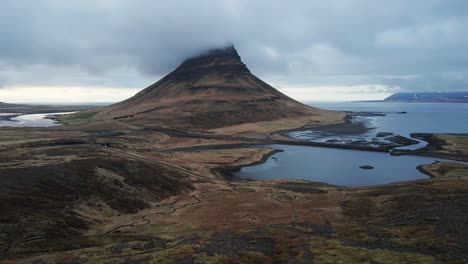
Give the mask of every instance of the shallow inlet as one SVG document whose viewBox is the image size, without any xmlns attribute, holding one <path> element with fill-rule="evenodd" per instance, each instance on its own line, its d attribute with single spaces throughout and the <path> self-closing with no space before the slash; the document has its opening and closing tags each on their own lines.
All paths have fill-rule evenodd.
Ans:
<svg viewBox="0 0 468 264">
<path fill-rule="evenodd" d="M 322 142 L 335 139 L 341 140 L 345 145 L 348 140 L 359 140 L 370 141 L 376 139 L 381 142 L 382 138 L 376 137 L 377 133 L 382 132 L 389 132 L 409 138 L 411 133 L 467 133 L 468 129 L 468 103 L 404 103 L 382 102 L 315 102 L 309 105 L 330 110 L 361 112 L 374 112 L 386 114 L 383 116 L 376 116 L 360 117 L 354 121 L 365 122 L 367 128 L 374 128 L 366 133 L 359 135 L 329 135 L 324 137 L 318 133 L 311 131 L 300 131 L 290 134 L 293 137 L 301 140 Z M 397 149 L 409 149 L 414 150 L 426 146 L 427 142 L 412 138 L 420 143 L 401 147 Z M 404 114 L 398 114 L 402 112 L 407 112 Z"/>
<path fill-rule="evenodd" d="M 269 157 L 266 162 L 258 165 L 244 167 L 239 171 L 234 173 L 234 176 L 252 179 L 298 179 L 322 182 L 334 185 L 352 187 L 378 185 L 401 181 L 424 179 L 430 177 L 417 170 L 417 166 L 445 160 L 436 158 L 412 156 L 392 156 L 386 153 L 328 148 L 301 146 L 279 145 L 266 145 L 265 147 L 284 150 L 284 152 L 279 152 Z M 359 166 L 370 166 L 375 167 L 372 169 L 363 169 Z"/>
<path fill-rule="evenodd" d="M 47 118 L 55 115 L 70 114 L 76 112 L 58 112 L 56 113 L 52 113 L 30 114 L 21 114 L 17 116 L 13 117 L 9 120 L 0 120 L 0 127 L 9 127 L 7 126 L 14 127 L 47 127 L 60 125 L 62 124 L 54 120 Z M 6 113 L 0 113 L 0 115 L 4 115 L 7 116 L 12 114 Z"/>
</svg>

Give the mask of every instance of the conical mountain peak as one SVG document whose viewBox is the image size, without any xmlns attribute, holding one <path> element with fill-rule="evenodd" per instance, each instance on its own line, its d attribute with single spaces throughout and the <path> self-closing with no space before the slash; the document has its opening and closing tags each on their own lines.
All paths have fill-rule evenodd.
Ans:
<svg viewBox="0 0 468 264">
<path fill-rule="evenodd" d="M 206 70 L 210 68 L 216 68 L 219 70 L 237 71 L 238 72 L 251 73 L 246 66 L 242 61 L 237 51 L 232 45 L 221 48 L 212 49 L 195 56 L 191 57 L 185 60 L 175 71 L 177 73 L 187 73 L 192 71 L 201 70 Z"/>
<path fill-rule="evenodd" d="M 221 59 L 230 60 L 236 60 L 240 62 L 241 62 L 241 59 L 237 51 L 233 45 L 231 45 L 221 48 L 210 49 L 210 50 L 203 52 L 200 54 L 196 56 L 191 57 L 185 60 L 182 65 L 184 64 L 188 64 L 195 63 L 200 60 L 212 59 L 223 60 Z"/>
<path fill-rule="evenodd" d="M 258 78 L 250 72 L 233 46 L 222 47 L 224 48 L 212 49 L 197 56 L 186 59 L 180 66 L 160 80 L 129 99 L 106 108 L 99 114 L 100 118 L 117 120 L 141 126 L 161 126 L 174 128 L 207 129 L 249 123 L 320 114 L 322 110 L 309 107 L 294 100 L 283 94 Z"/>
</svg>

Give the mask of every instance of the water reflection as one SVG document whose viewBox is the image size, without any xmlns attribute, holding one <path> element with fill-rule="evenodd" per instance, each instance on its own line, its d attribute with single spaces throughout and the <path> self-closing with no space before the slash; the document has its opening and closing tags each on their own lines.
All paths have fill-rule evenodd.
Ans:
<svg viewBox="0 0 468 264">
<path fill-rule="evenodd" d="M 340 149 L 301 146 L 278 145 L 268 145 L 268 147 L 285 150 L 272 156 L 264 163 L 259 165 L 244 167 L 238 172 L 234 173 L 237 177 L 255 179 L 299 179 L 323 182 L 335 185 L 355 187 L 385 184 L 393 182 L 404 181 L 429 178 L 428 176 L 418 171 L 416 166 L 432 163 L 436 161 L 447 161 L 442 159 L 428 157 L 410 156 L 392 156 L 387 153 Z M 360 167 L 368 168 L 373 167 L 373 169 L 364 169 Z"/>
</svg>

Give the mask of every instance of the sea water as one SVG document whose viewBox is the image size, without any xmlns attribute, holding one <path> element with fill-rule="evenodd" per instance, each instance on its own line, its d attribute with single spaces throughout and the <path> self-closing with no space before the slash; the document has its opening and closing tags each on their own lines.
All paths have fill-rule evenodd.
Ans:
<svg viewBox="0 0 468 264">
<path fill-rule="evenodd" d="M 268 147 L 285 150 L 283 152 L 277 153 L 272 156 L 263 164 L 245 167 L 234 174 L 239 177 L 257 179 L 300 179 L 323 182 L 335 185 L 353 187 L 385 184 L 395 182 L 428 178 L 428 176 L 418 171 L 417 166 L 445 160 L 436 158 L 412 156 L 392 156 L 387 153 L 303 146 L 272 145 Z M 332 110 L 360 112 L 380 112 L 387 115 L 379 116 L 363 117 L 366 126 L 373 128 L 371 133 L 382 132 L 390 132 L 407 137 L 412 133 L 468 133 L 468 104 L 458 103 L 397 103 L 369 102 L 321 103 L 307 103 L 312 106 Z M 422 142 L 406 148 L 417 148 L 422 147 L 427 143 Z M 372 166 L 374 169 L 364 170 L 360 166 Z M 405 114 L 398 114 L 405 111 Z"/>
</svg>

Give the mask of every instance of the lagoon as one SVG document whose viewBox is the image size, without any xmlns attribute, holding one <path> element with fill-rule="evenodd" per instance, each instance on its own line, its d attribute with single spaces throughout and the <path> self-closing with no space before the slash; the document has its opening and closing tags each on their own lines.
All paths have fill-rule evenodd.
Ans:
<svg viewBox="0 0 468 264">
<path fill-rule="evenodd" d="M 233 175 L 243 178 L 258 179 L 299 179 L 322 182 L 335 185 L 353 187 L 386 184 L 394 182 L 422 179 L 429 177 L 417 170 L 417 166 L 445 160 L 436 158 L 412 156 L 392 156 L 387 153 L 303 146 L 277 145 L 270 145 L 268 147 L 285 150 L 270 157 L 265 163 L 258 165 L 245 167 Z M 325 142 L 326 140 L 340 138 L 345 144 L 348 139 L 362 138 L 364 140 L 375 139 L 378 132 L 389 132 L 409 138 L 411 133 L 468 133 L 468 104 L 458 103 L 403 103 L 369 102 L 343 102 L 339 103 L 322 102 L 318 103 L 307 103 L 312 106 L 332 110 L 359 112 L 377 112 L 385 114 L 381 116 L 371 116 L 359 117 L 358 122 L 362 122 L 371 130 L 361 135 L 331 135 L 327 138 L 316 136 L 320 133 L 308 130 L 292 132 L 288 134 L 296 138 L 309 141 Z M 419 143 L 401 148 L 416 149 L 425 146 L 427 142 L 418 140 Z M 361 166 L 372 166 L 374 169 L 362 169 Z"/>
<path fill-rule="evenodd" d="M 322 182 L 334 185 L 352 187 L 378 185 L 401 181 L 424 179 L 430 177 L 417 170 L 417 166 L 432 163 L 436 161 L 446 161 L 448 160 L 436 158 L 413 156 L 393 156 L 384 152 L 374 152 L 342 149 L 302 146 L 280 145 L 268 145 L 261 146 L 285 151 L 276 153 L 269 157 L 266 162 L 258 165 L 243 167 L 240 171 L 233 173 L 236 177 L 254 179 L 296 179 Z M 370 166 L 375 167 L 372 169 L 363 169 L 359 166 Z"/>
</svg>

